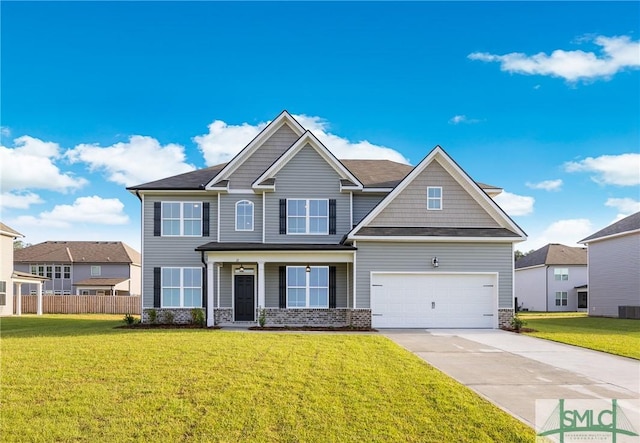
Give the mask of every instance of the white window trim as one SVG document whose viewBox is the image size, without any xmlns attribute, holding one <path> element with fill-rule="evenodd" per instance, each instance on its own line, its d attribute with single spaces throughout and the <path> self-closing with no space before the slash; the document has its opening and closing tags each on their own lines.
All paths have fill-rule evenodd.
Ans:
<svg viewBox="0 0 640 443">
<path fill-rule="evenodd" d="M 430 211 L 435 211 L 442 210 L 443 208 L 443 194 L 442 187 L 434 186 L 428 186 L 427 189 L 427 210 Z M 439 189 L 440 193 L 440 197 L 430 197 L 428 192 L 432 189 Z M 429 203 L 431 201 L 438 201 L 439 203 L 439 207 L 437 208 L 430 208 Z"/>
<path fill-rule="evenodd" d="M 93 277 L 97 276 L 101 276 L 101 266 L 99 265 L 93 265 L 91 266 L 90 275 Z M 97 270 L 97 272 L 94 272 L 94 270 Z"/>
<path fill-rule="evenodd" d="M 255 221 L 254 223 L 255 212 L 254 208 L 255 206 L 253 202 L 245 199 L 246 200 L 241 200 L 235 203 L 235 231 L 242 232 L 240 231 L 245 232 L 254 231 L 254 229 Z M 238 207 L 240 203 L 247 203 L 250 205 L 251 211 L 251 227 L 246 229 L 238 229 Z"/>
<path fill-rule="evenodd" d="M 161 228 L 161 237 L 202 237 L 202 223 L 204 206 L 202 201 L 161 201 L 161 208 L 160 220 Z M 164 204 L 180 204 L 180 213 L 179 218 L 166 218 L 163 216 L 164 212 Z M 195 218 L 185 218 L 184 213 L 184 204 L 200 204 L 200 215 L 199 219 Z M 179 220 L 180 232 L 179 234 L 164 234 L 164 220 Z M 200 234 L 184 234 L 184 222 L 187 221 L 199 220 L 200 226 Z"/>
<path fill-rule="evenodd" d="M 569 279 L 569 268 L 554 268 L 554 280 L 557 281 L 568 281 Z M 561 277 L 566 276 L 566 279 Z M 566 270 L 566 273 L 562 272 Z"/>
<path fill-rule="evenodd" d="M 202 275 L 200 285 L 201 286 L 184 286 L 184 271 L 188 269 L 196 270 L 200 273 L 202 272 L 202 268 L 196 267 L 161 267 L 161 292 L 160 296 L 161 302 L 161 307 L 169 309 L 188 308 L 201 308 L 202 302 L 204 295 L 202 291 L 203 283 Z M 201 296 L 201 306 L 184 306 L 184 289 L 192 289 L 194 288 L 199 288 Z M 180 296 L 180 306 L 166 306 L 164 303 L 164 288 L 178 288 Z M 165 286 L 163 281 L 164 273 L 165 269 L 180 269 L 180 279 L 179 286 Z"/>
<path fill-rule="evenodd" d="M 311 269 L 324 268 L 327 270 L 327 302 L 326 306 L 309 306 L 310 292 L 311 287 L 310 284 L 310 276 L 311 272 L 305 272 L 306 279 L 305 282 L 305 306 L 289 306 L 289 289 L 290 287 L 288 283 L 289 273 L 290 269 L 298 268 L 305 269 L 307 266 L 287 266 L 286 269 L 286 301 L 287 309 L 329 309 L 329 266 L 312 266 Z M 315 286 L 312 288 L 324 288 L 324 286 L 321 287 Z M 300 286 L 296 286 L 293 288 L 301 288 Z"/>
<path fill-rule="evenodd" d="M 287 216 L 287 235 L 329 235 L 329 199 L 315 198 L 308 199 L 300 198 L 294 198 L 290 199 L 287 199 L 286 218 Z M 309 222 L 311 218 L 324 218 L 324 216 L 309 216 L 310 201 L 325 201 L 327 206 L 326 225 L 327 227 L 326 232 L 309 232 L 310 224 Z M 289 213 L 289 201 L 305 201 L 305 232 L 290 232 Z M 293 217 L 300 218 L 303 216 L 290 216 Z"/>
</svg>

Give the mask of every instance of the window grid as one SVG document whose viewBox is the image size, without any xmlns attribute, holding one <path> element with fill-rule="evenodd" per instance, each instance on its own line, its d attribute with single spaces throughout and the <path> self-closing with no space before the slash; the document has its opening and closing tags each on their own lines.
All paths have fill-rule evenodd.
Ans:
<svg viewBox="0 0 640 443">
<path fill-rule="evenodd" d="M 202 236 L 202 202 L 162 202 L 161 219 L 162 236 Z"/>
<path fill-rule="evenodd" d="M 236 231 L 254 231 L 254 206 L 253 202 L 246 200 L 242 200 L 236 203 Z"/>
<path fill-rule="evenodd" d="M 310 272 L 306 272 L 306 267 L 302 266 L 291 266 L 287 268 L 287 308 L 328 308 L 329 304 L 329 268 L 326 266 L 315 267 L 310 267 Z"/>
<path fill-rule="evenodd" d="M 442 187 L 427 187 L 427 210 L 442 210 Z"/>
<path fill-rule="evenodd" d="M 0 306 L 6 306 L 6 281 L 0 281 Z"/>
<path fill-rule="evenodd" d="M 166 308 L 195 307 L 202 307 L 202 272 L 201 268 L 162 268 L 161 296 L 162 302 L 162 307 Z"/>
<path fill-rule="evenodd" d="M 289 199 L 287 202 L 287 234 L 313 234 L 328 235 L 329 231 L 329 220 L 328 199 Z"/>
<path fill-rule="evenodd" d="M 101 266 L 91 266 L 91 276 L 100 276 L 101 274 Z"/>
<path fill-rule="evenodd" d="M 554 271 L 554 277 L 556 281 L 567 281 L 569 276 L 569 269 L 567 268 L 555 268 Z"/>
<path fill-rule="evenodd" d="M 557 291 L 555 294 L 555 305 L 558 306 L 567 306 L 568 304 L 568 293 L 565 291 Z"/>
</svg>

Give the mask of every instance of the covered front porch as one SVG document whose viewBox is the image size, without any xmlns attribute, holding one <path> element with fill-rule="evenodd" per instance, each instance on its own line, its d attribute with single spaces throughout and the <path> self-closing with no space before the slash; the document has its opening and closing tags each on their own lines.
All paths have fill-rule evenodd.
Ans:
<svg viewBox="0 0 640 443">
<path fill-rule="evenodd" d="M 355 247 L 341 245 L 275 244 L 249 244 L 209 243 L 196 249 L 202 252 L 207 274 L 205 287 L 207 326 L 257 323 L 262 314 L 266 326 L 345 326 L 364 323 L 370 327 L 370 310 L 358 311 L 354 301 L 355 283 L 353 279 Z"/>
</svg>

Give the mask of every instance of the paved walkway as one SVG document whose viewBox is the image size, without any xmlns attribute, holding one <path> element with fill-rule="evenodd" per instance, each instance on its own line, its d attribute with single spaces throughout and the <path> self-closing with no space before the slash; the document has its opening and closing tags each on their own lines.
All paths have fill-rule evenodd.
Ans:
<svg viewBox="0 0 640 443">
<path fill-rule="evenodd" d="M 585 399 L 589 398 L 616 399 L 640 399 L 640 361 L 499 330 L 403 330 L 381 329 L 381 333 L 415 354 L 433 366 L 460 382 L 530 426 L 535 426 L 535 399 Z"/>
</svg>

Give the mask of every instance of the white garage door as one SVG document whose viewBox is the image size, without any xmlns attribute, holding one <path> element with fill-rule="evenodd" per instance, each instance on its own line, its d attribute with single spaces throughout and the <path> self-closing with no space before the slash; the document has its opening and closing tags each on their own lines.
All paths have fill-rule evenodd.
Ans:
<svg viewBox="0 0 640 443">
<path fill-rule="evenodd" d="M 378 273 L 374 271 L 371 275 L 371 293 L 372 327 L 377 328 L 492 328 L 497 327 L 497 274 L 491 274 Z"/>
</svg>

